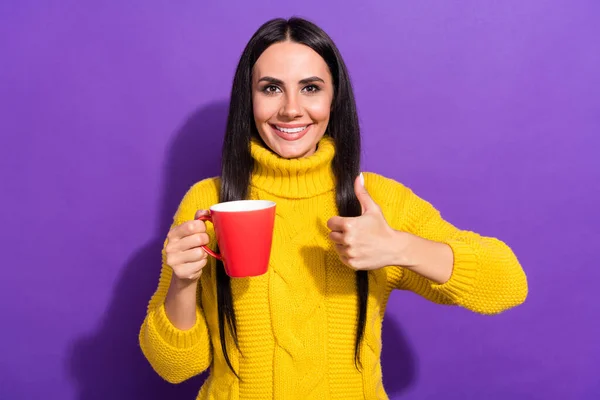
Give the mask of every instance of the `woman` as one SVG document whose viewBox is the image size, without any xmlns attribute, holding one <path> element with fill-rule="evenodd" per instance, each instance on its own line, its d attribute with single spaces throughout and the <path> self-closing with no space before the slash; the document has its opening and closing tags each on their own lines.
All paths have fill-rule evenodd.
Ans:
<svg viewBox="0 0 600 400">
<path fill-rule="evenodd" d="M 401 184 L 373 173 L 360 174 L 360 133 L 353 94 L 346 67 L 334 43 L 321 29 L 304 19 L 270 20 L 256 31 L 243 52 L 235 74 L 223 151 L 221 177 L 203 180 L 192 187 L 182 200 L 164 246 L 161 277 L 140 333 L 141 348 L 154 369 L 169 382 L 181 382 L 211 367 L 210 375 L 200 391 L 199 399 L 364 399 L 386 399 L 381 376 L 381 323 L 391 289 L 408 289 L 436 303 L 458 305 L 483 314 L 498 313 L 522 303 L 527 295 L 527 280 L 513 252 L 501 241 L 458 229 L 442 219 L 438 211 Z M 220 263 L 208 257 L 200 245 L 216 246 L 213 229 L 196 219 L 215 203 L 241 199 L 265 199 L 277 202 L 277 213 L 269 271 L 260 277 L 229 279 Z"/>
</svg>

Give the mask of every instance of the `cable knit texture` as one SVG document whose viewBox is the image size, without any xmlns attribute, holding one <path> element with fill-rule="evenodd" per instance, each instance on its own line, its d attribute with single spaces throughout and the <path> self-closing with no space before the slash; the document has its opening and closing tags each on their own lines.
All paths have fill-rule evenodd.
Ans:
<svg viewBox="0 0 600 400">
<path fill-rule="evenodd" d="M 268 272 L 260 277 L 232 279 L 234 305 L 238 323 L 239 352 L 229 334 L 226 340 L 231 361 L 241 380 L 231 373 L 223 357 L 218 330 L 215 263 L 211 258 L 200 279 L 196 325 L 187 331 L 178 330 L 169 321 L 163 308 L 172 272 L 163 259 L 158 287 L 150 302 L 139 336 L 142 351 L 158 374 L 170 382 L 181 382 L 210 368 L 210 375 L 199 392 L 198 399 L 342 399 L 386 399 L 380 364 L 382 320 L 390 293 L 393 289 L 410 290 L 436 303 L 458 305 L 482 314 L 498 313 L 523 302 L 527 294 L 527 280 L 513 252 L 501 241 L 458 229 L 442 219 L 438 211 L 400 183 L 373 173 L 364 173 L 367 191 L 381 207 L 390 227 L 448 244 L 454 252 L 454 269 L 450 280 L 443 284 L 436 284 L 401 266 L 391 266 L 369 272 L 369 295 L 365 336 L 361 349 L 362 373 L 354 365 L 354 344 L 357 321 L 357 302 L 355 273 L 339 261 L 334 246 L 328 239 L 327 220 L 337 214 L 335 202 L 335 179 L 331 169 L 335 149 L 332 139 L 323 137 L 314 155 L 303 159 L 282 159 L 253 139 L 250 150 L 255 161 L 249 198 L 271 200 L 277 202 L 273 244 Z M 210 178 L 195 184 L 185 196 L 174 218 L 173 226 L 192 219 L 197 209 L 207 209 L 218 201 L 220 178 Z M 216 243 L 212 225 L 207 224 L 212 249 Z"/>
</svg>

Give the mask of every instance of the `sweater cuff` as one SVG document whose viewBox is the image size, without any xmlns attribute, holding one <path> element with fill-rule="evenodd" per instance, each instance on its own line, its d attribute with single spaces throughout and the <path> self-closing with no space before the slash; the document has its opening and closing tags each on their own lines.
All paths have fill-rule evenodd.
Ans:
<svg viewBox="0 0 600 400">
<path fill-rule="evenodd" d="M 442 284 L 433 284 L 432 288 L 450 298 L 457 304 L 461 304 L 464 297 L 472 292 L 478 265 L 478 259 L 477 255 L 469 245 L 459 241 L 453 240 L 444 242 L 452 248 L 454 257 L 454 261 L 452 274 L 449 280 Z"/>
<path fill-rule="evenodd" d="M 151 323 L 154 327 L 162 339 L 168 344 L 173 347 L 181 349 L 185 349 L 193 347 L 201 342 L 203 337 L 207 335 L 204 319 L 198 308 L 196 308 L 196 320 L 194 326 L 187 330 L 181 330 L 175 327 L 167 317 L 164 305 L 164 303 L 154 310 Z"/>
</svg>

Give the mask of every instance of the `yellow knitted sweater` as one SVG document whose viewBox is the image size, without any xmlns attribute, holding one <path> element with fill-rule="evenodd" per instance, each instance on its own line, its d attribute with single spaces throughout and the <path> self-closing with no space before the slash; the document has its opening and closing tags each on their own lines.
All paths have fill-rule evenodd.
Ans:
<svg viewBox="0 0 600 400">
<path fill-rule="evenodd" d="M 512 251 L 501 241 L 458 229 L 442 219 L 438 211 L 403 185 L 374 173 L 365 173 L 365 185 L 372 198 L 379 204 L 390 226 L 432 240 L 447 243 L 454 251 L 454 267 L 451 279 L 442 285 L 436 284 L 401 266 L 391 266 L 369 272 L 369 293 L 366 329 L 361 349 L 362 373 L 355 368 L 354 345 L 357 320 L 357 303 L 355 273 L 340 261 L 328 237 L 327 220 L 336 214 L 334 177 L 330 166 L 335 150 L 332 139 L 324 136 L 314 155 L 303 159 L 282 159 L 255 141 L 250 145 L 255 164 L 248 196 L 253 199 L 268 199 L 276 202 L 276 220 L 269 269 L 263 276 L 231 279 L 240 350 L 227 335 L 227 347 L 234 369 L 241 375 L 239 381 L 224 362 L 218 330 L 215 263 L 211 259 L 200 278 L 196 325 L 187 331 L 178 330 L 168 320 L 163 305 L 171 277 L 171 269 L 163 262 L 158 287 L 150 302 L 139 336 L 142 351 L 158 374 L 170 382 L 181 382 L 210 368 L 210 375 L 200 390 L 198 399 L 342 399 L 386 399 L 380 364 L 382 320 L 390 293 L 393 289 L 410 290 L 436 303 L 458 305 L 479 313 L 494 314 L 524 302 L 528 289 L 525 275 Z M 218 201 L 220 179 L 210 178 L 195 184 L 185 196 L 174 218 L 174 225 L 193 219 L 197 209 L 207 209 Z M 213 225 L 207 224 L 211 240 L 210 247 L 215 247 Z"/>
</svg>

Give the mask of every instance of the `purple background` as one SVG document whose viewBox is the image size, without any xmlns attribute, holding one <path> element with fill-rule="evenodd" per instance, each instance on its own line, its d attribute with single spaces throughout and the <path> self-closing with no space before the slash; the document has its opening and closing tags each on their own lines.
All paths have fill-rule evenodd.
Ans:
<svg viewBox="0 0 600 400">
<path fill-rule="evenodd" d="M 346 58 L 355 86 L 364 137 L 364 168 L 400 180 L 432 203 L 455 225 L 505 240 L 517 253 L 529 278 L 530 296 L 524 305 L 494 318 L 476 315 L 462 309 L 433 305 L 411 293 L 394 293 L 384 325 L 384 380 L 391 399 L 600 399 L 600 309 L 598 300 L 600 229 L 600 30 L 598 1 L 420 1 L 416 0 L 371 2 L 306 0 L 294 6 L 277 1 L 61 1 L 19 1 L 0 2 L 0 151 L 2 275 L 0 279 L 0 399 L 193 399 L 203 377 L 173 387 L 154 374 L 137 347 L 137 333 L 158 278 L 161 244 L 179 200 L 191 183 L 216 174 L 227 104 L 234 69 L 246 41 L 261 23 L 272 17 L 298 15 L 311 18 L 330 33 Z"/>
</svg>

